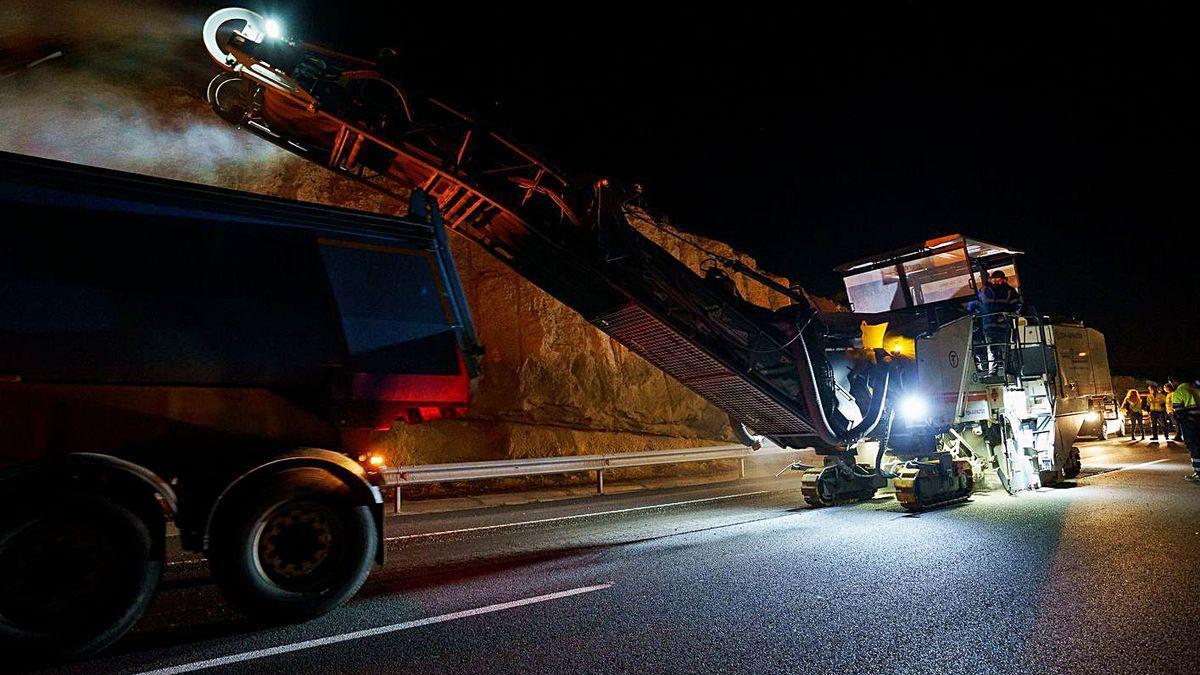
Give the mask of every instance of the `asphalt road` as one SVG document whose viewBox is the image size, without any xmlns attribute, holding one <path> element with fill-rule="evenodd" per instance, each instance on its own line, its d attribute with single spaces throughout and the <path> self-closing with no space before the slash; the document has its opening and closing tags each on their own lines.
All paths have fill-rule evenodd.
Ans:
<svg viewBox="0 0 1200 675">
<path fill-rule="evenodd" d="M 414 673 L 671 672 L 926 673 L 1200 673 L 1200 488 L 1183 481 L 1187 456 L 1183 448 L 1112 442 L 1086 447 L 1084 477 L 1065 487 L 1012 497 L 998 490 L 978 494 L 965 504 L 919 515 L 906 514 L 891 498 L 829 509 L 804 508 L 794 480 L 757 480 L 503 508 L 392 518 L 388 525 L 388 562 L 346 608 L 305 625 L 266 629 L 248 625 L 225 608 L 202 562 L 175 561 L 158 598 L 137 629 L 104 656 L 57 672 L 126 673 L 166 671 L 325 673 L 399 671 Z"/>
</svg>

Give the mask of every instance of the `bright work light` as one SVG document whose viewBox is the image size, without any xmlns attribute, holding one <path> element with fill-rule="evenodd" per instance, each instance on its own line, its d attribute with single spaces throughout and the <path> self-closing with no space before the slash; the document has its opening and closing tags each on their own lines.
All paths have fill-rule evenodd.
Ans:
<svg viewBox="0 0 1200 675">
<path fill-rule="evenodd" d="M 924 398 L 918 395 L 908 395 L 901 399 L 899 403 L 899 412 L 904 419 L 909 422 L 917 422 L 925 419 L 928 415 L 928 403 Z"/>
</svg>

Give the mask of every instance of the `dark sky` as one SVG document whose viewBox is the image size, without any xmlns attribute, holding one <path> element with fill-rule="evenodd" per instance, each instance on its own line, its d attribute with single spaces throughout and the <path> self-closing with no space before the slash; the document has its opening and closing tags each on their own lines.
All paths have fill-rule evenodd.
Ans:
<svg viewBox="0 0 1200 675">
<path fill-rule="evenodd" d="M 1140 5 L 1072 11 L 993 5 L 991 12 L 922 3 L 859 4 L 833 14 L 802 7 L 688 4 L 669 12 L 595 3 L 457 5 L 390 2 L 376 6 L 309 1 L 257 8 L 282 19 L 289 32 L 367 56 L 386 44 L 400 49 L 411 85 L 477 112 L 568 171 L 600 173 L 645 184 L 649 203 L 686 229 L 716 237 L 757 257 L 763 266 L 827 295 L 841 288 L 833 265 L 940 234 L 961 232 L 1028 251 L 1021 269 L 1027 297 L 1043 311 L 1079 318 L 1105 332 L 1115 373 L 1159 375 L 1180 367 L 1200 373 L 1200 314 L 1194 306 L 1200 267 L 1182 232 L 1198 230 L 1186 186 L 1194 185 L 1195 106 L 1183 104 L 1196 85 L 1194 36 L 1185 17 Z"/>
</svg>

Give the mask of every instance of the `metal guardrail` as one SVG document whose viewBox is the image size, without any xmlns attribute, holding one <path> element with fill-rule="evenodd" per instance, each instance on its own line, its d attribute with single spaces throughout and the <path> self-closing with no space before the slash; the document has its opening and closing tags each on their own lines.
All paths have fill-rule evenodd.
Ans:
<svg viewBox="0 0 1200 675">
<path fill-rule="evenodd" d="M 597 494 L 604 494 L 604 472 L 611 469 L 679 463 L 733 459 L 739 459 L 739 476 L 745 478 L 745 459 L 759 457 L 796 453 L 798 449 L 787 449 L 772 445 L 755 450 L 742 445 L 717 446 L 632 453 L 543 457 L 522 459 L 404 466 L 384 470 L 385 486 L 396 488 L 395 504 L 396 512 L 401 512 L 402 486 L 428 483 L 475 480 L 548 474 L 594 471 L 596 475 Z"/>
</svg>

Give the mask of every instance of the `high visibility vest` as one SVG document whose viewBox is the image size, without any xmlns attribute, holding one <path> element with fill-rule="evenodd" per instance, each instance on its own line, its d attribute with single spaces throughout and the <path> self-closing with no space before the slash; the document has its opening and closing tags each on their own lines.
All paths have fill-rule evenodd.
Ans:
<svg viewBox="0 0 1200 675">
<path fill-rule="evenodd" d="M 1152 412 L 1160 412 L 1165 411 L 1166 403 L 1166 396 L 1160 392 L 1159 393 L 1151 394 L 1147 396 L 1148 409 Z"/>
<path fill-rule="evenodd" d="M 1123 404 L 1131 414 L 1138 414 L 1142 413 L 1143 409 L 1142 401 L 1140 396 L 1136 395 L 1135 396 L 1126 398 Z"/>
<path fill-rule="evenodd" d="M 1172 393 L 1169 400 L 1175 410 L 1186 408 L 1194 408 L 1200 405 L 1200 400 L 1195 389 L 1190 384 L 1185 382 L 1180 384 Z"/>
</svg>

